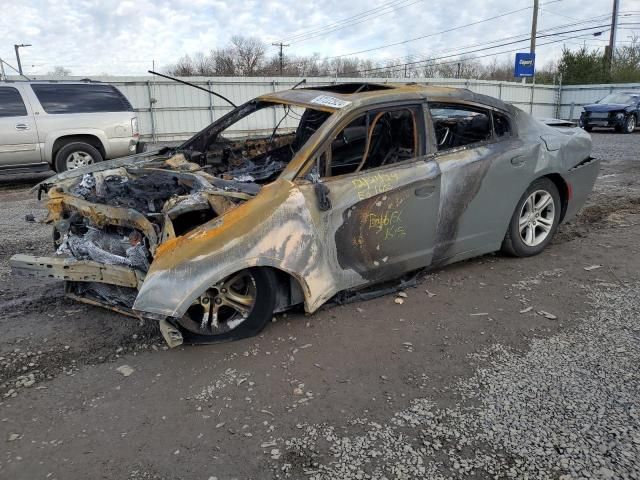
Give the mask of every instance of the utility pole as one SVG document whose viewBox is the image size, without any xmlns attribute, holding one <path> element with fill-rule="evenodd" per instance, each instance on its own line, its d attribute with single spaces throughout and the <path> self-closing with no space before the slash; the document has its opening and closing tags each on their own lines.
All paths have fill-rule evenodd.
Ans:
<svg viewBox="0 0 640 480">
<path fill-rule="evenodd" d="M 21 76 L 23 74 L 19 53 L 19 48 L 24 47 L 29 47 L 32 45 L 30 44 L 15 44 L 14 47 L 18 66 L 18 70 Z"/>
<path fill-rule="evenodd" d="M 615 46 L 616 38 L 617 20 L 619 5 L 619 0 L 613 0 L 613 4 L 611 24 L 609 44 L 607 48 L 606 55 L 607 69 L 609 73 L 611 71 L 614 55 Z"/>
<path fill-rule="evenodd" d="M 285 44 L 281 42 L 275 42 L 277 43 L 272 43 L 273 46 L 277 46 L 279 47 L 279 51 L 280 71 L 280 76 L 283 76 L 283 67 L 284 63 L 283 50 L 284 47 L 288 47 L 291 45 L 289 44 Z"/>
<path fill-rule="evenodd" d="M 536 42 L 537 30 L 537 26 L 539 7 L 539 0 L 534 0 L 533 12 L 532 19 L 531 36 L 530 43 L 530 53 L 535 56 Z M 535 68 L 534 73 L 532 78 L 532 82 L 535 82 Z M 527 78 L 523 77 L 522 82 L 524 84 L 526 83 L 526 79 Z"/>
</svg>

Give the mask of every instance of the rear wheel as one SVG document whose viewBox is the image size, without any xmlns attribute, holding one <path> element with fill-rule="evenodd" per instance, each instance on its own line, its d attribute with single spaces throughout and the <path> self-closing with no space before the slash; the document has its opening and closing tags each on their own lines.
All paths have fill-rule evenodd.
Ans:
<svg viewBox="0 0 640 480">
<path fill-rule="evenodd" d="M 79 168 L 99 162 L 103 160 L 101 153 L 93 146 L 83 142 L 72 142 L 62 147 L 57 153 L 55 159 L 55 168 L 58 173 Z"/>
<path fill-rule="evenodd" d="M 594 127 L 588 126 L 584 126 L 583 129 L 587 132 L 592 132 L 593 128 Z"/>
<path fill-rule="evenodd" d="M 558 190 L 554 183 L 547 178 L 540 178 L 532 183 L 520 199 L 511 220 L 502 245 L 502 251 L 510 255 L 521 257 L 536 255 L 542 251 L 550 241 L 558 227 L 561 211 L 561 204 Z"/>
<path fill-rule="evenodd" d="M 267 268 L 250 268 L 238 272 L 215 284 L 196 300 L 184 316 L 176 322 L 182 327 L 185 341 L 197 343 L 206 343 L 232 340 L 254 336 L 262 330 L 272 317 L 275 304 L 275 291 L 276 279 L 273 271 Z"/>
</svg>

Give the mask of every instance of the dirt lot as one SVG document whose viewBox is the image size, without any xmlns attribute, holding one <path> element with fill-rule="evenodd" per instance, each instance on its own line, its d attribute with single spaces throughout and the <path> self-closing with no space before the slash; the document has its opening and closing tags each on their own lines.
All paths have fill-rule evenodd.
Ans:
<svg viewBox="0 0 640 480">
<path fill-rule="evenodd" d="M 167 350 L 153 322 L 144 323 L 64 299 L 61 285 L 11 277 L 7 259 L 15 253 L 51 254 L 50 228 L 24 220 L 27 214 L 42 218 L 43 210 L 29 189 L 38 177 L 20 177 L 0 181 L 0 304 L 2 308 L 0 348 L 0 478 L 22 479 L 55 478 L 161 479 L 374 478 L 640 478 L 640 274 L 640 132 L 632 135 L 594 133 L 595 155 L 603 160 L 602 171 L 589 203 L 572 224 L 563 225 L 552 245 L 539 257 L 518 260 L 494 254 L 432 272 L 398 305 L 392 295 L 367 302 L 327 308 L 309 317 L 300 312 L 280 316 L 257 338 L 228 344 Z M 127 365 L 133 370 L 127 377 L 117 368 Z"/>
</svg>

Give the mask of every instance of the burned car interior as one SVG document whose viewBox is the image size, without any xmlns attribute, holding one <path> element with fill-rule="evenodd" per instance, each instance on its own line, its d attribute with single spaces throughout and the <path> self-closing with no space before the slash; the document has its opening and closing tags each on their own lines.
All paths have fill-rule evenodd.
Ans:
<svg viewBox="0 0 640 480">
<path fill-rule="evenodd" d="M 433 120 L 437 143 L 438 150 L 445 150 L 491 139 L 492 131 L 491 118 L 489 112 L 467 107 L 444 104 L 430 104 L 430 112 Z"/>
<path fill-rule="evenodd" d="M 360 116 L 353 121 L 339 133 L 331 145 L 331 160 L 330 171 L 324 176 L 335 176 L 362 171 L 399 162 L 416 157 L 418 149 L 417 110 L 408 108 L 394 110 L 372 111 Z"/>
<path fill-rule="evenodd" d="M 223 178 L 244 182 L 266 183 L 276 178 L 297 152 L 324 122 L 328 119 L 331 114 L 323 111 L 297 107 L 293 105 L 256 101 L 240 107 L 241 114 L 233 117 L 233 122 L 221 130 L 208 131 L 183 145 L 181 149 L 189 160 L 203 165 L 205 170 Z M 278 119 L 276 125 L 272 130 L 261 131 L 253 126 L 266 118 Z"/>
</svg>

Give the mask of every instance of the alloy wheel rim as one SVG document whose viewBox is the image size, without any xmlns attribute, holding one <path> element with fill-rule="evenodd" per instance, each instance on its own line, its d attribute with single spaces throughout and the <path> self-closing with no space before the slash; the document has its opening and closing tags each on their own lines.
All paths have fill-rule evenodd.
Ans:
<svg viewBox="0 0 640 480">
<path fill-rule="evenodd" d="M 183 326 L 190 330 L 203 335 L 218 335 L 228 332 L 237 328 L 246 321 L 255 306 L 257 295 L 256 281 L 248 269 L 232 275 L 208 289 L 192 306 L 189 310 Z"/>
<path fill-rule="evenodd" d="M 554 224 L 555 214 L 555 203 L 553 198 L 550 193 L 545 190 L 537 190 L 529 195 L 522 206 L 519 217 L 519 230 L 520 238 L 526 246 L 533 247 L 537 246 L 544 242 L 548 237 Z"/>
<path fill-rule="evenodd" d="M 95 163 L 93 158 L 90 154 L 81 151 L 73 152 L 67 156 L 66 161 L 67 170 L 70 170 L 83 167 Z"/>
<path fill-rule="evenodd" d="M 628 121 L 627 128 L 629 132 L 633 132 L 635 128 L 636 121 L 634 116 L 630 116 L 629 120 Z"/>
</svg>

